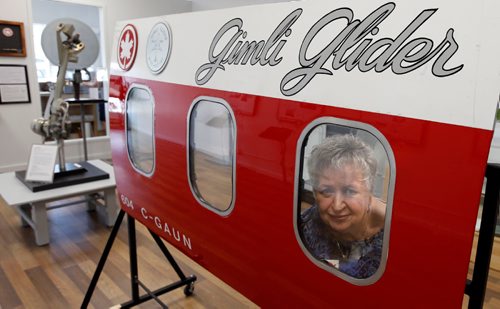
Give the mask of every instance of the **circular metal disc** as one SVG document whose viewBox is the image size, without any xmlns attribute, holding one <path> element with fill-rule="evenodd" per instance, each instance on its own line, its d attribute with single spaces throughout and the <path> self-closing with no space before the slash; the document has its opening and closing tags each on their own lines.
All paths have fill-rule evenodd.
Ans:
<svg viewBox="0 0 500 309">
<path fill-rule="evenodd" d="M 170 28 L 167 23 L 161 22 L 157 22 L 153 27 L 149 34 L 147 41 L 146 52 L 146 61 L 149 68 L 153 74 L 158 74 L 162 72 L 166 65 L 169 59 L 172 47 L 172 36 Z"/>
<path fill-rule="evenodd" d="M 68 69 L 72 70 L 77 69 L 82 69 L 90 67 L 96 60 L 99 54 L 99 45 L 97 37 L 93 30 L 89 26 L 78 20 L 69 18 L 60 18 L 62 19 L 57 19 L 47 24 L 42 33 L 41 42 L 43 51 L 52 64 L 59 65 L 59 59 L 57 45 L 57 28 L 60 23 L 68 24 L 72 24 L 75 29 L 74 34 L 79 33 L 80 35 L 80 41 L 84 42 L 85 47 L 78 55 L 78 63 L 68 62 Z M 66 39 L 65 35 L 60 33 L 62 40 Z"/>
</svg>

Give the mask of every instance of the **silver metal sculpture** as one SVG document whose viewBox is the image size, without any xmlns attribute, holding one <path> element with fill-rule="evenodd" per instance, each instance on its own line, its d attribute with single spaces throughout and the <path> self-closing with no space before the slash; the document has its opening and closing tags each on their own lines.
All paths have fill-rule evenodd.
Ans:
<svg viewBox="0 0 500 309">
<path fill-rule="evenodd" d="M 60 171 L 65 171 L 66 167 L 64 149 L 64 141 L 69 135 L 71 123 L 68 116 L 69 105 L 62 97 L 65 81 L 65 77 L 69 62 L 77 63 L 78 59 L 77 55 L 85 48 L 84 43 L 80 41 L 80 34 L 74 33 L 75 29 L 72 24 L 59 23 L 56 30 L 59 68 L 56 85 L 53 95 L 49 98 L 50 112 L 50 116 L 34 119 L 31 125 L 32 131 L 42 136 L 44 143 L 48 137 L 54 139 L 57 143 L 58 150 L 59 168 Z M 63 41 L 62 35 L 66 38 Z"/>
</svg>

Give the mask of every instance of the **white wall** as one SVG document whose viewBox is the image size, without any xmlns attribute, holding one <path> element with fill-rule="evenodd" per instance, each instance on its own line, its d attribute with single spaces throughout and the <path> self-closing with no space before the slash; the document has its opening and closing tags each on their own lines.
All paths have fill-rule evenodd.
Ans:
<svg viewBox="0 0 500 309">
<path fill-rule="evenodd" d="M 31 0 L 20 0 L 16 1 L 4 0 L 0 0 L 0 20 L 23 22 L 26 40 L 26 57 L 0 57 L 0 64 L 21 64 L 27 66 L 30 92 L 31 98 L 31 103 L 27 104 L 0 104 L 0 172 L 17 169 L 24 167 L 28 159 L 30 149 L 32 144 L 41 142 L 41 137 L 33 133 L 30 128 L 31 121 L 41 115 L 41 105 L 37 80 L 32 36 L 31 7 Z"/>
<path fill-rule="evenodd" d="M 138 18 L 166 15 L 185 12 L 190 12 L 192 7 L 191 2 L 183 0 L 145 0 L 141 1 L 133 0 L 107 0 L 104 9 L 104 20 L 106 32 L 105 36 L 106 46 L 106 62 L 109 68 L 111 53 L 111 49 L 115 32 L 115 25 L 117 21 Z"/>
<path fill-rule="evenodd" d="M 262 4 L 268 3 L 287 2 L 294 0 L 192 0 L 192 10 L 195 11 L 207 10 L 227 8 L 233 7 Z"/>
</svg>

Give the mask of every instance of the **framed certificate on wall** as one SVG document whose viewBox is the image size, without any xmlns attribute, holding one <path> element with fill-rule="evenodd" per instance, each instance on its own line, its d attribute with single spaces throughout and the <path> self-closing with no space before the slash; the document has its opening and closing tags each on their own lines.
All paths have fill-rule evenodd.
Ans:
<svg viewBox="0 0 500 309">
<path fill-rule="evenodd" d="M 0 20 L 0 56 L 19 57 L 25 57 L 26 55 L 25 39 L 24 30 L 24 26 L 22 22 L 17 22 Z"/>
<path fill-rule="evenodd" d="M 23 103 L 31 103 L 30 92 L 28 80 L 27 69 L 26 65 L 8 65 L 0 64 L 0 104 Z"/>
</svg>

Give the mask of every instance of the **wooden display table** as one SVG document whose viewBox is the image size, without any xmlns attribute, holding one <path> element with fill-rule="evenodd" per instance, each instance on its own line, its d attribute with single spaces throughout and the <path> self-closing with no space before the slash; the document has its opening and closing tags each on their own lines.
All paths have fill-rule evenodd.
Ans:
<svg viewBox="0 0 500 309">
<path fill-rule="evenodd" d="M 115 190 L 116 186 L 114 172 L 112 166 L 100 160 L 90 160 L 89 163 L 108 173 L 110 177 L 106 179 L 37 192 L 33 192 L 17 179 L 14 172 L 0 174 L 0 194 L 7 204 L 16 208 L 20 215 L 23 227 L 29 225 L 33 228 L 35 234 L 36 244 L 41 246 L 49 243 L 49 232 L 47 216 L 47 210 L 76 204 L 70 203 L 53 207 L 47 207 L 47 203 L 76 196 L 91 195 L 96 193 L 103 192 L 105 204 L 103 207 L 107 226 L 113 226 L 118 212 L 118 207 L 115 198 Z M 89 204 L 89 208 L 94 207 Z"/>
</svg>

